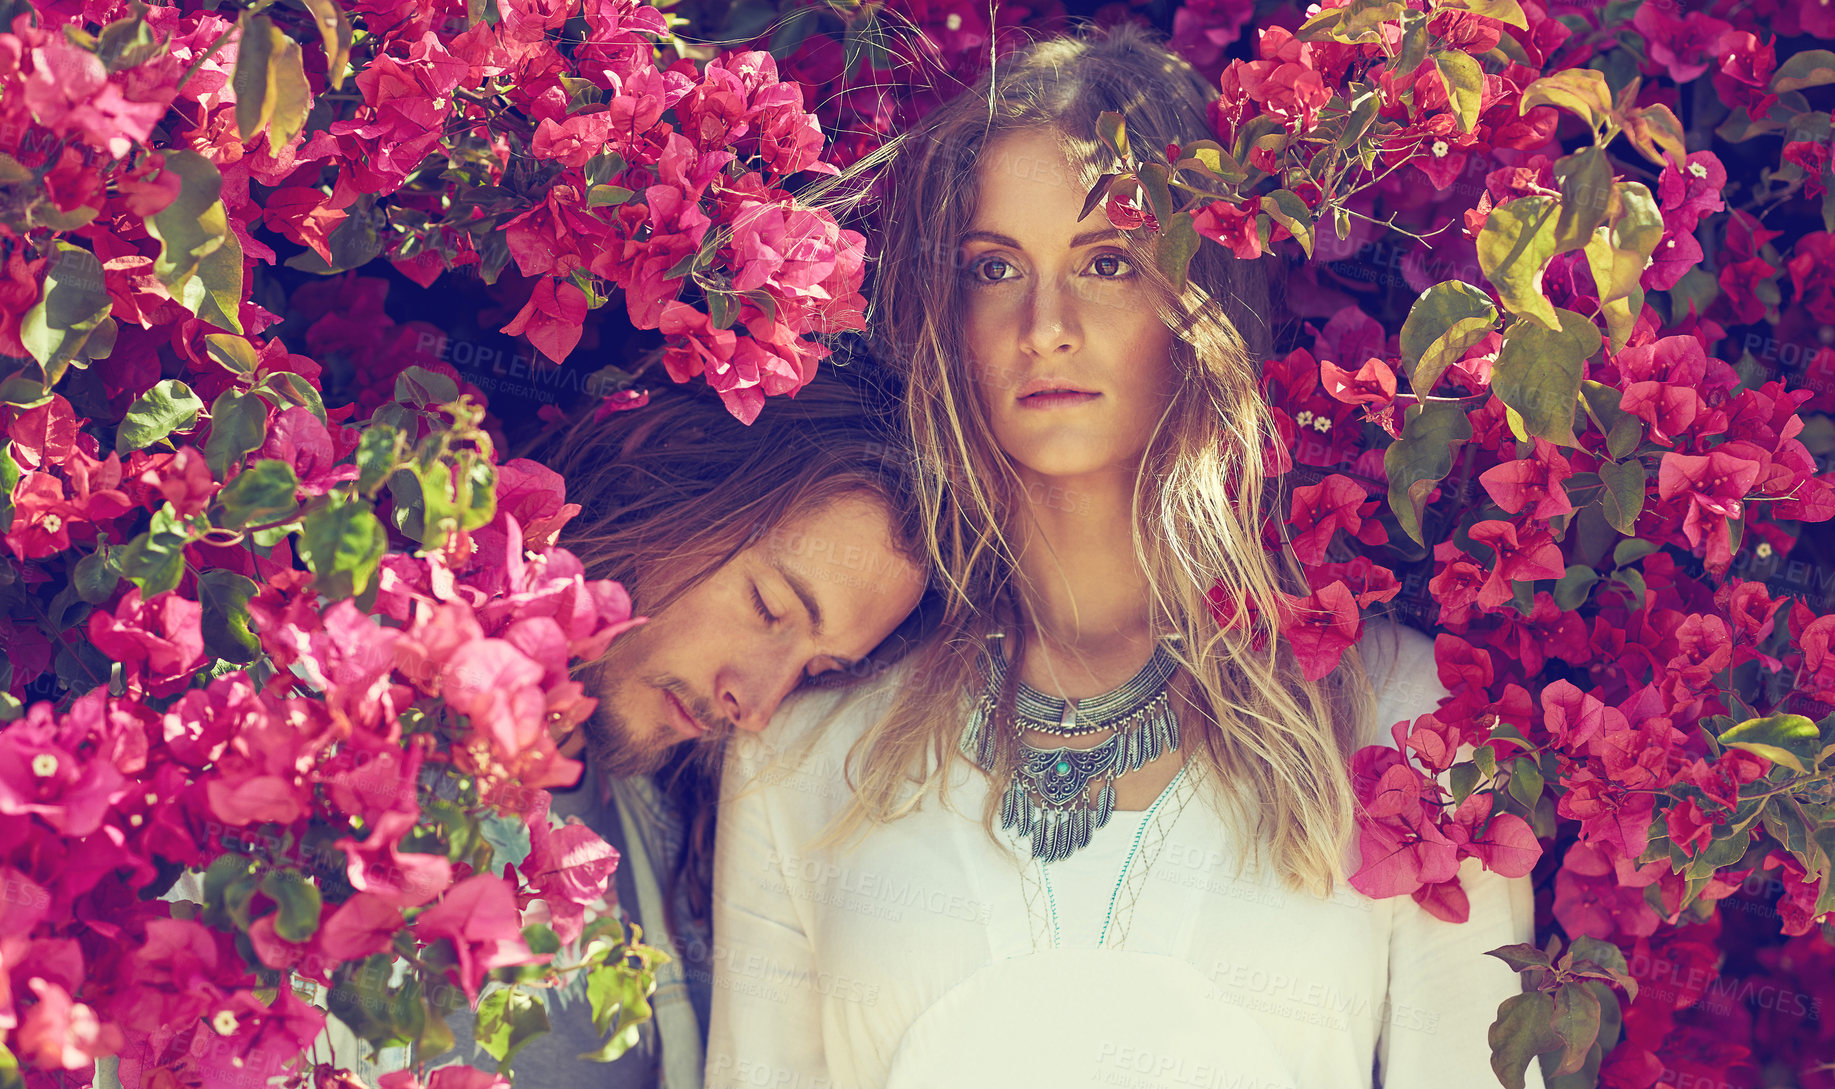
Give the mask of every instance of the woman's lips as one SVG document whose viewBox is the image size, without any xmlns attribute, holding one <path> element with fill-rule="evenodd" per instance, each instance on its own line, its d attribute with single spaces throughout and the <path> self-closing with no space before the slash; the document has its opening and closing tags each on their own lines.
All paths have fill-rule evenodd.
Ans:
<svg viewBox="0 0 1835 1089">
<path fill-rule="evenodd" d="M 678 732 L 690 739 L 697 739 L 705 735 L 707 730 L 688 710 L 681 700 L 671 692 L 663 690 L 665 701 L 672 712 L 675 720 L 672 724 Z"/>
<path fill-rule="evenodd" d="M 1023 407 L 1034 409 L 1043 409 L 1072 406 L 1090 402 L 1101 395 L 1096 393 L 1070 390 L 1040 392 L 1020 398 L 1018 403 Z"/>
<path fill-rule="evenodd" d="M 1097 394 L 1084 388 L 1077 382 L 1058 376 L 1045 376 L 1027 381 L 1016 390 L 1016 398 L 1022 402 L 1033 401 L 1041 397 L 1077 396 L 1082 397 L 1093 397 Z"/>
</svg>

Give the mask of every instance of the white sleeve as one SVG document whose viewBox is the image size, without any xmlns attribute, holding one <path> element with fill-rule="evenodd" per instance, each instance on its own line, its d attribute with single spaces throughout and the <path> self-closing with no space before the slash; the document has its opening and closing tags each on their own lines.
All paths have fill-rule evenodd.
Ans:
<svg viewBox="0 0 1835 1089">
<path fill-rule="evenodd" d="M 1459 877 L 1470 903 L 1470 915 L 1465 923 L 1448 923 L 1433 916 L 1409 897 L 1396 897 L 1390 948 L 1388 1005 L 1378 1031 L 1379 1085 L 1395 1089 L 1476 1089 L 1500 1084 L 1490 1066 L 1488 1031 L 1503 1000 L 1521 991 L 1520 975 L 1499 959 L 1483 955 L 1487 950 L 1533 940 L 1533 903 L 1529 878 L 1508 878 L 1484 870 L 1475 857 L 1461 861 Z M 1543 1089 L 1539 1064 L 1532 1060 L 1526 1073 L 1525 1089 Z"/>
<path fill-rule="evenodd" d="M 1533 893 L 1529 878 L 1509 878 L 1484 870 L 1478 858 L 1462 859 L 1458 877 L 1470 904 L 1465 923 L 1448 923 L 1432 915 L 1410 897 L 1396 897 L 1390 938 L 1387 1007 L 1379 1025 L 1377 1045 L 1378 1085 L 1393 1089 L 1477 1089 L 1500 1084 L 1491 1068 L 1488 1031 L 1501 1003 L 1521 990 L 1520 975 L 1486 950 L 1533 941 L 1534 921 Z M 1395 644 L 1377 650 L 1378 669 L 1372 671 L 1379 707 L 1375 744 L 1395 745 L 1387 726 L 1432 711 L 1446 690 L 1438 680 L 1431 639 L 1409 629 L 1395 629 Z M 1532 1060 L 1525 1074 L 1525 1089 L 1544 1089 L 1539 1063 Z M 1458 758 L 1468 759 L 1472 747 L 1463 745 Z"/>
<path fill-rule="evenodd" d="M 705 1086 L 709 1089 L 761 1086 L 828 1086 L 816 958 L 803 911 L 810 901 L 797 895 L 797 874 L 781 860 L 796 858 L 801 845 L 786 842 L 781 820 L 784 795 L 797 793 L 758 779 L 769 744 L 761 737 L 737 739 L 729 748 L 722 785 L 714 861 L 713 929 L 716 951 Z"/>
</svg>

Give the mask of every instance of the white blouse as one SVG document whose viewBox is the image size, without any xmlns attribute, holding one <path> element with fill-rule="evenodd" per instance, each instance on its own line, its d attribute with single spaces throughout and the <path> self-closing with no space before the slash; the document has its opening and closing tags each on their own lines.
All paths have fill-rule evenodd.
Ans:
<svg viewBox="0 0 1835 1089">
<path fill-rule="evenodd" d="M 1235 874 L 1241 842 L 1210 802 L 1206 771 L 1192 761 L 1145 812 L 1116 812 L 1085 849 L 1050 866 L 1032 862 L 1015 835 L 989 836 L 982 821 L 988 778 L 964 759 L 953 769 L 947 805 L 932 796 L 915 812 L 839 847 L 816 843 L 849 802 L 843 766 L 850 746 L 895 697 L 902 670 L 866 686 L 799 694 L 762 733 L 730 747 L 715 856 L 715 979 L 706 1086 L 790 1089 L 1099 1086 L 1139 1089 L 1471 1089 L 1494 1084 L 1486 1033 L 1501 1000 L 1519 991 L 1519 976 L 1484 950 L 1532 939 L 1530 885 L 1461 865 L 1472 914 L 1464 925 L 1440 922 L 1407 897 L 1372 901 L 1344 885 L 1329 899 L 1291 892 L 1253 863 Z M 1385 640 L 1365 639 L 1366 660 L 1378 685 L 1377 743 L 1390 743 L 1388 725 L 1431 710 L 1440 694 L 1428 639 L 1403 631 L 1398 654 L 1384 654 Z M 1543 1086 L 1533 1062 L 1527 1084 Z"/>
</svg>

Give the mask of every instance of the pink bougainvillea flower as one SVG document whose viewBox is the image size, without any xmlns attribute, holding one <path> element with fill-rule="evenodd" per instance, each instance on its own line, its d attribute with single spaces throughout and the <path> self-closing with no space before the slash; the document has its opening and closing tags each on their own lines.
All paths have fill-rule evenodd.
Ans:
<svg viewBox="0 0 1835 1089">
<path fill-rule="evenodd" d="M 537 281 L 529 299 L 513 319 L 499 330 L 510 335 L 527 335 L 531 343 L 547 357 L 557 363 L 563 363 L 579 342 L 588 308 L 585 294 L 571 282 L 544 277 Z"/>
<path fill-rule="evenodd" d="M 1742 517 L 1744 500 L 1758 477 L 1759 463 L 1716 450 L 1702 457 L 1669 452 L 1664 455 L 1659 468 L 1659 497 L 1665 501 L 1680 499 L 1687 505 L 1682 527 L 1689 544 L 1706 548 L 1706 563 L 1711 571 L 1724 572 L 1731 562 L 1731 546 L 1728 534 L 1728 521 Z"/>
<path fill-rule="evenodd" d="M 531 853 L 520 868 L 531 894 L 547 901 L 553 928 L 564 944 L 572 944 L 582 933 L 586 908 L 608 895 L 610 879 L 619 862 L 619 853 L 586 825 L 573 821 L 553 828 L 549 817 L 550 795 L 540 790 L 536 808 L 526 816 L 531 839 Z"/>
<path fill-rule="evenodd" d="M 503 878 L 490 874 L 476 874 L 454 885 L 437 903 L 421 912 L 412 925 L 416 938 L 427 943 L 443 939 L 450 940 L 457 962 L 450 975 L 475 1006 L 487 972 L 498 967 L 546 963 L 552 956 L 532 953 L 523 938 L 513 890 Z"/>
<path fill-rule="evenodd" d="M 1631 24 L 1644 36 L 1650 64 L 1666 69 L 1670 78 L 1681 85 L 1700 77 L 1719 57 L 1724 36 L 1733 29 L 1731 24 L 1698 11 L 1693 11 L 1678 17 L 1671 15 L 1669 9 L 1661 5 L 1643 4 L 1637 10 Z"/>
</svg>

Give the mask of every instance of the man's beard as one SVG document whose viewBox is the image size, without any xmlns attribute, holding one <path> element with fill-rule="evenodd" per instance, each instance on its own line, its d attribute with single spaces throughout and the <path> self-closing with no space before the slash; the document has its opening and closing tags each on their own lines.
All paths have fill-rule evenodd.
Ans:
<svg viewBox="0 0 1835 1089">
<path fill-rule="evenodd" d="M 627 718 L 613 708 L 622 692 L 615 690 L 599 697 L 596 707 L 583 724 L 586 754 L 594 773 L 615 778 L 623 778 L 654 773 L 668 761 L 671 751 L 685 745 L 716 747 L 715 743 L 732 732 L 732 724 L 723 717 L 712 713 L 712 708 L 688 693 L 684 685 L 672 678 L 662 677 L 649 682 L 649 686 L 671 692 L 708 728 L 708 733 L 698 740 L 685 740 L 666 727 L 645 741 L 636 737 Z"/>
</svg>

